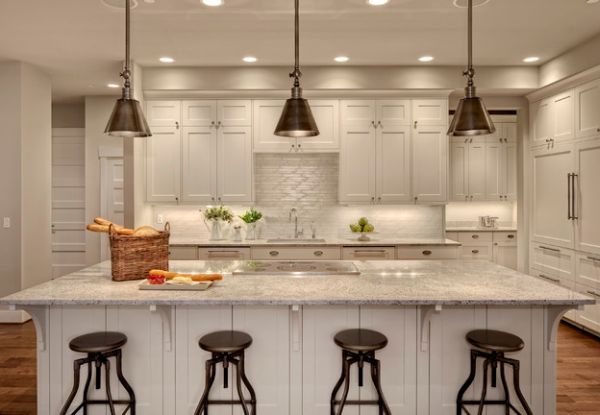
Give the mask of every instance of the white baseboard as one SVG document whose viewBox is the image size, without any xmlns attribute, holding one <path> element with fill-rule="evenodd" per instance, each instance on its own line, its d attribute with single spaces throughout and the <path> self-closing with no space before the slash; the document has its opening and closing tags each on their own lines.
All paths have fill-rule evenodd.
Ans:
<svg viewBox="0 0 600 415">
<path fill-rule="evenodd" d="M 26 322 L 31 319 L 30 315 L 24 311 L 20 310 L 13 310 L 15 311 L 7 310 L 0 310 L 0 323 L 6 323 L 21 324 Z"/>
</svg>

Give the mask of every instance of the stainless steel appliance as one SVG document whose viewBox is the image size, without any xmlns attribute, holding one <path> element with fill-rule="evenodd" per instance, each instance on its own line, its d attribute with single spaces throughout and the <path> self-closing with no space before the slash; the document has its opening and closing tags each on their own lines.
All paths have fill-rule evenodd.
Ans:
<svg viewBox="0 0 600 415">
<path fill-rule="evenodd" d="M 480 216 L 479 219 L 479 226 L 482 228 L 497 228 L 497 222 L 499 218 L 498 217 L 484 216 Z"/>
</svg>

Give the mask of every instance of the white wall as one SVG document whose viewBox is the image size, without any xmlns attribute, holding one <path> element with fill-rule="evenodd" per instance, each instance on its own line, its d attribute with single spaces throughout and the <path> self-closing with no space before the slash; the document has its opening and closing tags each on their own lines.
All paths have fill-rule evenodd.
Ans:
<svg viewBox="0 0 600 415">
<path fill-rule="evenodd" d="M 83 101 L 82 103 L 70 104 L 52 104 L 52 128 L 85 128 L 85 107 Z"/>
</svg>

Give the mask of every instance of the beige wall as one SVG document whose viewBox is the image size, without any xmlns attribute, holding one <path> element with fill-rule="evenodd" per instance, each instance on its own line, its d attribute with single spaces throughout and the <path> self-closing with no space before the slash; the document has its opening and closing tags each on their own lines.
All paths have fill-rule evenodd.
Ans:
<svg viewBox="0 0 600 415">
<path fill-rule="evenodd" d="M 594 37 L 546 63 L 540 67 L 540 87 L 546 86 L 596 66 L 600 65 L 600 34 Z"/>
<path fill-rule="evenodd" d="M 52 104 L 52 128 L 85 128 L 85 107 L 83 103 L 76 104 Z"/>
<path fill-rule="evenodd" d="M 101 214 L 100 195 L 100 170 L 99 147 L 122 147 L 124 141 L 118 137 L 112 137 L 104 134 L 105 128 L 115 103 L 116 97 L 104 96 L 90 96 L 85 98 L 85 196 L 86 221 L 91 221 Z M 99 234 L 88 232 L 86 236 L 86 264 L 91 265 L 100 262 L 100 238 Z"/>
</svg>

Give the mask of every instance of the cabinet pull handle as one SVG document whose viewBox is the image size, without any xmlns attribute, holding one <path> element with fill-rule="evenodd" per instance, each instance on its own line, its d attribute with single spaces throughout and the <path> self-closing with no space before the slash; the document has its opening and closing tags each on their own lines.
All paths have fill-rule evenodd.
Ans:
<svg viewBox="0 0 600 415">
<path fill-rule="evenodd" d="M 567 194 L 567 207 L 568 213 L 567 211 L 568 216 L 568 220 L 572 220 L 571 204 L 572 190 L 571 173 L 568 173 Z"/>
<path fill-rule="evenodd" d="M 271 256 L 277 256 L 279 255 L 279 251 L 270 251 L 269 254 Z"/>
<path fill-rule="evenodd" d="M 418 121 L 414 121 L 414 128 L 417 129 L 418 123 Z"/>
<path fill-rule="evenodd" d="M 541 246 L 540 244 L 539 248 L 545 250 L 551 251 L 554 252 L 559 252 L 557 253 L 561 252 L 560 249 L 547 247 L 545 246 Z"/>
<path fill-rule="evenodd" d="M 385 257 L 387 251 L 383 250 L 354 250 L 354 255 L 358 257 L 363 256 L 372 256 Z"/>
<path fill-rule="evenodd" d="M 479 237 L 479 235 L 475 234 L 473 234 L 472 237 L 474 239 L 478 239 Z"/>
<path fill-rule="evenodd" d="M 241 254 L 240 253 L 239 251 L 208 251 L 208 256 L 211 257 L 237 257 Z"/>
<path fill-rule="evenodd" d="M 600 260 L 600 258 L 593 257 L 591 256 L 587 256 L 587 260 L 588 259 L 595 262 L 599 262 Z"/>
<path fill-rule="evenodd" d="M 384 128 L 383 127 L 383 126 L 381 122 L 382 121 L 378 121 L 378 125 L 377 123 L 378 127 Z"/>
<path fill-rule="evenodd" d="M 314 255 L 319 257 L 323 255 L 325 253 L 322 251 L 316 251 L 315 250 Z"/>
<path fill-rule="evenodd" d="M 556 283 L 560 283 L 560 280 L 555 278 L 550 277 L 543 274 L 538 274 L 538 276 L 549 281 Z"/>
<path fill-rule="evenodd" d="M 179 131 L 180 127 L 179 122 L 176 121 L 175 123 L 176 129 L 178 129 Z"/>
<path fill-rule="evenodd" d="M 507 238 L 510 239 L 514 239 L 515 237 L 515 235 L 514 234 L 511 234 L 507 235 Z"/>
<path fill-rule="evenodd" d="M 600 294 L 595 292 L 596 291 L 587 291 L 587 294 L 589 294 L 597 298 L 600 298 Z"/>
<path fill-rule="evenodd" d="M 422 253 L 423 255 L 428 256 L 432 254 L 432 251 L 428 250 L 426 250 L 422 251 Z"/>
<path fill-rule="evenodd" d="M 571 180 L 572 184 L 571 189 L 571 201 L 572 199 L 571 206 L 572 204 L 571 211 L 572 218 L 573 220 L 577 220 L 579 219 L 577 213 L 576 215 L 577 210 L 576 203 L 576 181 L 578 177 L 578 174 L 572 172 L 571 176 Z"/>
<path fill-rule="evenodd" d="M 473 249 L 472 252 L 474 254 L 478 254 L 480 251 L 477 249 Z"/>
<path fill-rule="evenodd" d="M 376 123 L 374 122 L 376 121 L 372 121 L 371 123 L 374 129 L 375 128 L 376 130 L 377 126 Z"/>
</svg>

